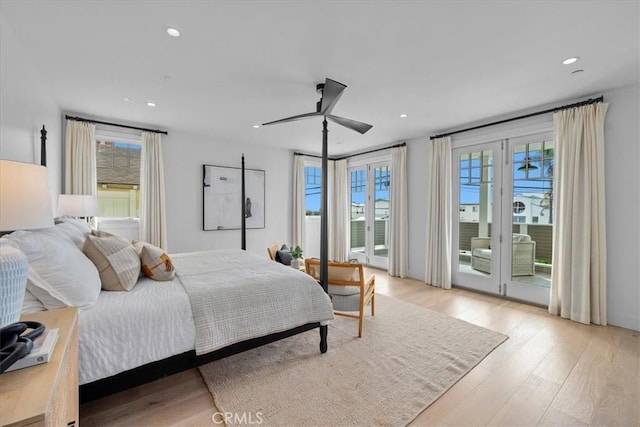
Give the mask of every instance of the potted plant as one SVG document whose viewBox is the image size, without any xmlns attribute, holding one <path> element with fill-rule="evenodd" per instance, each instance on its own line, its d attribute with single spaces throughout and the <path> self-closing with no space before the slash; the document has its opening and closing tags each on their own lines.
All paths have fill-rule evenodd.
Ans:
<svg viewBox="0 0 640 427">
<path fill-rule="evenodd" d="M 296 268 L 300 268 L 303 264 L 302 258 L 303 250 L 298 245 L 294 246 L 292 245 L 290 252 L 293 259 L 291 265 L 292 267 Z"/>
</svg>

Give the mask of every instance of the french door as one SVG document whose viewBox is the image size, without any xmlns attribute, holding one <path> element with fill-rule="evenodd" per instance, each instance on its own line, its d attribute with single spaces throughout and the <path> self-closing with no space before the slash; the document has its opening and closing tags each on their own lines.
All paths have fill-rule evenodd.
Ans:
<svg viewBox="0 0 640 427">
<path fill-rule="evenodd" d="M 391 173 L 389 162 L 382 162 L 353 167 L 349 168 L 350 203 L 349 252 L 349 258 L 365 264 L 384 269 L 388 269 L 389 215 L 389 196 Z"/>
<path fill-rule="evenodd" d="M 544 305 L 548 305 L 550 281 L 553 225 L 553 140 L 550 134 L 538 134 L 453 149 L 452 154 L 453 191 L 452 276 L 453 284 Z"/>
</svg>

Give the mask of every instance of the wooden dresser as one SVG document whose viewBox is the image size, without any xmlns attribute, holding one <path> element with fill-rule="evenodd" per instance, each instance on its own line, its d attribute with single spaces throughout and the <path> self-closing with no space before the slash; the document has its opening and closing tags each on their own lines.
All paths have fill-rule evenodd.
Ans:
<svg viewBox="0 0 640 427">
<path fill-rule="evenodd" d="M 0 375 L 0 425 L 5 426 L 79 426 L 78 404 L 78 317 L 76 308 L 70 307 L 62 309 L 24 315 L 21 320 L 30 320 L 42 323 L 49 329 L 58 328 L 59 336 L 51 360 L 46 363 L 10 372 Z"/>
</svg>

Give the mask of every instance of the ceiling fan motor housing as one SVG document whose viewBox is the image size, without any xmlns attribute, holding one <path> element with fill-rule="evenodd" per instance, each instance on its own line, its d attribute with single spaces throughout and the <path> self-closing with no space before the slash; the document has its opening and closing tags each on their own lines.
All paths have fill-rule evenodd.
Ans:
<svg viewBox="0 0 640 427">
<path fill-rule="evenodd" d="M 324 83 L 320 83 L 316 85 L 316 92 L 321 95 L 321 97 L 319 101 L 317 101 L 316 106 L 316 112 L 320 112 L 321 110 L 322 99 L 323 91 L 325 84 Z"/>
</svg>

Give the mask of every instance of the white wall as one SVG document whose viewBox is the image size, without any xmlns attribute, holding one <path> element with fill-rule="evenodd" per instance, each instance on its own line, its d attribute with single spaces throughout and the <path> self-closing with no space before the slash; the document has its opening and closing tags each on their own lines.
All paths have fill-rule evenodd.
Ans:
<svg viewBox="0 0 640 427">
<path fill-rule="evenodd" d="M 251 145 L 231 145 L 205 137 L 169 130 L 169 135 L 163 137 L 167 207 L 168 239 L 168 251 L 174 253 L 198 250 L 240 248 L 241 230 L 203 231 L 203 164 L 234 167 L 241 167 L 241 153 L 245 153 L 245 168 L 265 170 L 265 229 L 247 229 L 247 250 L 262 256 L 267 256 L 266 248 L 273 242 L 281 243 L 291 243 L 292 184 L 293 153 L 288 150 Z"/>
<path fill-rule="evenodd" d="M 42 76 L 38 75 L 37 69 L 32 59 L 25 54 L 25 50 L 4 18 L 0 15 L 0 83 L 1 94 L 0 99 L 0 158 L 31 163 L 40 163 L 40 130 L 44 124 L 48 132 L 47 139 L 47 158 L 49 185 L 54 213 L 57 206 L 57 199 L 61 186 L 61 128 L 60 107 L 54 102 L 50 88 L 44 84 Z"/>
<path fill-rule="evenodd" d="M 640 331 L 640 166 L 640 85 L 634 85 L 603 93 L 609 105 L 605 125 L 605 174 L 607 240 L 607 276 L 608 286 L 607 297 L 608 323 Z"/>
<path fill-rule="evenodd" d="M 640 174 L 638 166 L 640 162 L 640 131 L 639 124 L 640 86 L 632 85 L 603 93 L 605 102 L 610 103 L 605 124 L 605 162 L 607 233 L 607 276 L 608 286 L 607 299 L 608 323 L 640 331 L 640 220 Z M 425 184 L 428 176 L 426 165 L 428 137 L 408 141 L 409 219 L 410 241 L 409 276 L 424 281 L 425 267 L 425 248 L 426 230 L 424 220 L 426 209 Z M 481 140 L 492 140 L 507 128 L 514 124 L 483 129 Z M 549 122 L 549 117 L 539 116 L 526 122 L 530 131 L 543 130 L 546 126 L 543 122 Z M 472 139 L 467 133 L 456 142 L 463 145 Z M 468 127 L 462 123 L 459 128 Z M 544 106 L 535 110 L 547 108 Z"/>
</svg>

